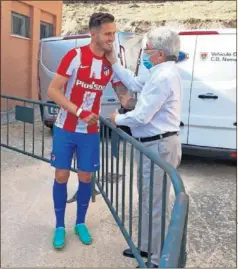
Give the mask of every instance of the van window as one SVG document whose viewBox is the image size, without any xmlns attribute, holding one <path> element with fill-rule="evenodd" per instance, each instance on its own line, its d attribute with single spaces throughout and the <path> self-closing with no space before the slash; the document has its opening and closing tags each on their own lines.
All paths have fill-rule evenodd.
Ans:
<svg viewBox="0 0 238 269">
<path fill-rule="evenodd" d="M 52 72 L 56 71 L 61 60 L 66 53 L 70 50 L 74 48 L 83 46 L 89 44 L 90 40 L 89 38 L 85 38 L 81 39 L 72 39 L 51 41 L 47 41 L 42 43 L 42 64 Z"/>
<path fill-rule="evenodd" d="M 41 60 L 43 65 L 52 72 L 56 71 L 60 62 L 63 57 L 70 49 L 75 48 L 76 41 L 75 39 L 73 40 L 63 40 L 51 41 L 47 41 L 42 43 L 41 53 Z"/>
<path fill-rule="evenodd" d="M 138 34 L 136 35 L 121 35 L 120 38 L 120 43 L 125 49 L 125 54 L 124 56 L 126 60 L 127 68 L 134 72 L 135 72 L 137 65 L 139 53 L 140 53 L 142 36 Z"/>
</svg>

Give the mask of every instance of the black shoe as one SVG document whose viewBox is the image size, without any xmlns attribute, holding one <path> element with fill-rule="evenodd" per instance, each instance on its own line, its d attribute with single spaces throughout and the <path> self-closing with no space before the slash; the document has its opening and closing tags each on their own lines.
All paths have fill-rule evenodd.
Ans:
<svg viewBox="0 0 238 269">
<path fill-rule="evenodd" d="M 72 203 L 77 201 L 77 190 L 76 192 L 73 196 L 73 197 L 68 200 L 67 199 L 67 203 Z M 94 192 L 95 190 L 95 195 L 97 195 L 102 194 L 100 192 L 95 189 Z"/>
<path fill-rule="evenodd" d="M 133 253 L 132 253 L 131 249 L 127 249 L 123 251 L 123 255 L 126 257 L 133 258 L 135 258 Z M 148 253 L 143 251 L 140 251 L 140 255 L 143 257 L 147 258 L 148 257 Z"/>
<path fill-rule="evenodd" d="M 145 264 L 147 267 L 148 268 L 158 268 L 158 265 L 156 265 L 152 263 L 151 263 L 149 267 L 148 266 L 148 265 L 147 261 Z M 136 268 L 140 268 L 138 265 Z"/>
<path fill-rule="evenodd" d="M 68 200 L 67 199 L 67 203 L 72 203 L 77 201 L 77 191 L 72 198 Z"/>
</svg>

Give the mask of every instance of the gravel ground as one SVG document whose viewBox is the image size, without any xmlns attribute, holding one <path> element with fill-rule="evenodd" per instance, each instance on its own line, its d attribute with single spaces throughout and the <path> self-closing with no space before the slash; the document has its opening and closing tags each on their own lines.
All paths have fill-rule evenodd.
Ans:
<svg viewBox="0 0 238 269">
<path fill-rule="evenodd" d="M 135 267 L 136 263 L 133 259 L 127 259 L 119 255 L 127 245 L 101 196 L 97 196 L 97 202 L 91 205 L 88 216 L 90 228 L 94 234 L 95 240 L 89 252 L 87 247 L 76 247 L 78 243 L 76 237 L 70 231 L 66 250 L 60 255 L 51 248 L 49 234 L 51 235 L 54 222 L 54 217 L 52 213 L 51 188 L 53 172 L 47 163 L 23 155 L 4 148 L 1 150 L 1 178 L 2 230 L 2 267 L 44 266 L 67 267 L 85 267 L 89 266 L 98 267 Z M 190 204 L 188 234 L 188 256 L 187 267 L 235 267 L 236 261 L 236 166 L 228 162 L 221 162 L 185 156 L 182 161 L 179 171 L 184 182 L 186 190 L 190 197 Z M 34 150 L 37 155 L 44 152 L 44 156 L 48 157 L 51 149 L 51 132 L 48 128 L 44 128 L 45 142 L 42 148 L 42 127 L 40 119 L 36 115 L 35 134 L 35 145 Z M 9 124 L 10 135 L 9 143 L 19 148 L 23 146 L 23 124 L 18 122 Z M 75 216 L 75 203 L 67 207 L 67 225 L 72 228 Z M 32 126 L 26 124 L 26 149 L 32 152 Z M 73 174 L 69 183 L 68 193 L 72 196 L 76 187 L 76 178 Z M 6 142 L 6 125 L 1 125 L 2 142 Z M 133 230 L 135 227 L 138 215 L 135 207 L 133 211 Z M 133 201 L 136 202 L 136 187 L 135 182 L 133 191 L 134 197 Z M 128 207 L 126 207 L 125 220 L 128 225 Z M 129 175 L 128 161 L 126 167 L 126 175 Z M 123 169 L 121 161 L 119 170 Z M 110 198 L 110 184 L 108 190 Z"/>
</svg>

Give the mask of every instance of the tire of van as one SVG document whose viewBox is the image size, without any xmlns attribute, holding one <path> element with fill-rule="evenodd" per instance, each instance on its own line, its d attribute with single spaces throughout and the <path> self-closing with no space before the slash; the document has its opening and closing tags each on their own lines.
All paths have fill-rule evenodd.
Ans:
<svg viewBox="0 0 238 269">
<path fill-rule="evenodd" d="M 41 119 L 43 122 L 43 105 L 39 105 L 40 111 Z"/>
<path fill-rule="evenodd" d="M 51 129 L 52 131 L 53 127 L 53 123 L 48 121 L 44 121 L 45 126 Z"/>
<path fill-rule="evenodd" d="M 53 128 L 53 123 L 49 121 L 44 121 L 43 114 L 43 105 L 40 105 L 40 111 L 41 119 L 44 124 L 44 125 L 52 130 Z"/>
</svg>

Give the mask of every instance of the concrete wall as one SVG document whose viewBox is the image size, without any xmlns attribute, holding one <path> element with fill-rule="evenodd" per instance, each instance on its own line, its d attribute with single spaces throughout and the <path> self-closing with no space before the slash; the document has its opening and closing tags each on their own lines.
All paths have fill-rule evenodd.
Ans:
<svg viewBox="0 0 238 269">
<path fill-rule="evenodd" d="M 40 21 L 51 23 L 54 25 L 54 35 L 60 35 L 61 31 L 62 11 L 62 1 L 1 1 L 1 8 L 2 13 L 1 20 L 1 90 L 2 94 L 12 95 L 25 98 L 38 99 L 37 72 L 37 62 L 40 34 Z M 11 12 L 13 11 L 30 17 L 30 38 L 11 35 Z"/>
</svg>

